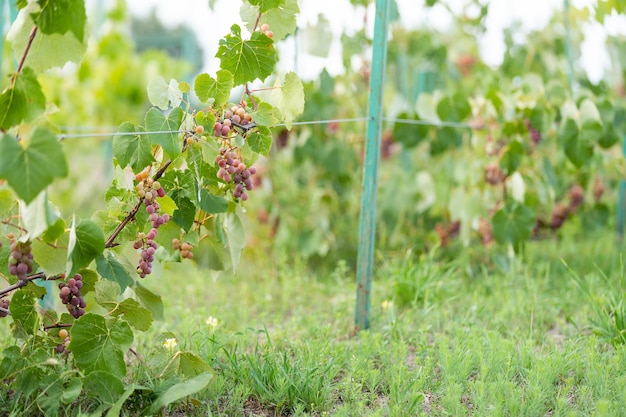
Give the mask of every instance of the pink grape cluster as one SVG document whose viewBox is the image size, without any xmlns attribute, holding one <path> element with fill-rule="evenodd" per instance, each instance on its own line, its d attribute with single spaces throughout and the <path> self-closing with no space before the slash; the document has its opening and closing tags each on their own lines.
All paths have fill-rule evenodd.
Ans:
<svg viewBox="0 0 626 417">
<path fill-rule="evenodd" d="M 237 199 L 244 201 L 248 200 L 248 195 L 245 191 L 249 191 L 253 189 L 253 185 L 251 177 L 257 172 L 256 167 L 252 166 L 248 168 L 243 161 L 241 161 L 233 151 L 230 151 L 225 148 L 220 148 L 220 155 L 215 159 L 218 166 L 217 178 L 221 179 L 227 183 L 233 182 L 235 186 L 233 192 L 233 196 Z"/>
<path fill-rule="evenodd" d="M 268 29 L 270 29 L 269 25 L 266 23 L 265 23 L 260 26 L 260 31 L 264 33 L 267 37 L 272 38 L 274 37 L 274 35 L 272 31 Z"/>
<path fill-rule="evenodd" d="M 246 111 L 244 107 L 239 105 L 240 106 L 234 106 L 229 110 L 224 113 L 224 118 L 215 122 L 214 129 L 214 135 L 218 137 L 229 137 L 231 131 L 233 127 L 233 123 L 237 125 L 245 126 L 252 123 L 252 116 Z"/>
<path fill-rule="evenodd" d="M 0 307 L 5 310 L 8 310 L 10 305 L 10 300 L 8 299 L 0 299 Z M 0 318 L 6 317 L 8 314 L 7 312 L 0 310 Z"/>
<path fill-rule="evenodd" d="M 158 181 L 154 181 L 149 176 L 149 172 L 145 170 L 138 174 L 136 178 L 140 181 L 136 188 L 151 222 L 152 228 L 147 234 L 143 233 L 138 233 L 138 240 L 134 242 L 133 247 L 138 250 L 141 249 L 141 256 L 139 260 L 139 264 L 136 270 L 140 277 L 144 278 L 152 272 L 152 263 L 154 260 L 154 255 L 159 245 L 154 241 L 158 233 L 158 228 L 169 221 L 171 217 L 166 213 L 160 216 L 159 212 L 160 206 L 157 201 L 157 198 L 165 196 L 165 191 Z"/>
<path fill-rule="evenodd" d="M 55 352 L 61 354 L 67 354 L 72 352 L 68 350 L 68 349 L 70 342 L 69 334 L 67 330 L 62 328 L 59 332 L 59 336 L 62 340 L 62 343 L 58 344 L 55 348 Z"/>
<path fill-rule="evenodd" d="M 18 277 L 18 279 L 22 280 L 26 279 L 27 275 L 32 272 L 34 264 L 32 250 L 30 242 L 19 242 L 13 238 L 11 239 L 10 248 L 11 252 L 8 261 L 10 274 Z"/>
<path fill-rule="evenodd" d="M 59 295 L 63 304 L 66 305 L 67 309 L 72 316 L 77 319 L 85 314 L 86 303 L 81 294 L 81 290 L 83 286 L 82 275 L 77 273 L 74 277 L 68 279 L 67 282 L 60 281 L 58 285 L 60 291 Z"/>
</svg>

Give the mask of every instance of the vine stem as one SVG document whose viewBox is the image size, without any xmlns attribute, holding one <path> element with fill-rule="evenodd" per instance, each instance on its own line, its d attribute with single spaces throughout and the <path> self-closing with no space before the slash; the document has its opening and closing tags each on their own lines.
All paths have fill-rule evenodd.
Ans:
<svg viewBox="0 0 626 417">
<path fill-rule="evenodd" d="M 23 68 L 25 61 L 33 43 L 35 37 L 38 29 L 37 26 L 34 26 L 30 33 L 28 41 L 25 49 L 23 54 L 21 58 L 17 69 L 12 78 L 12 84 L 15 80 L 18 73 L 19 74 Z"/>
<path fill-rule="evenodd" d="M 17 282 L 1 290 L 0 291 L 0 297 L 22 287 L 26 286 L 29 282 L 39 278 L 46 279 L 46 275 L 42 272 L 28 276 L 24 279 Z"/>
<path fill-rule="evenodd" d="M 4 313 L 8 315 L 11 315 L 11 312 L 7 309 L 0 307 L 0 312 Z"/>
</svg>

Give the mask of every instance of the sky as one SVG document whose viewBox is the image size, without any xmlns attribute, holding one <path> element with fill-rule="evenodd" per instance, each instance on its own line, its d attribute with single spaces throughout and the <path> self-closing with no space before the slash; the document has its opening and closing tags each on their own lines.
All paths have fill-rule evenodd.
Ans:
<svg viewBox="0 0 626 417">
<path fill-rule="evenodd" d="M 241 0 L 217 0 L 212 12 L 207 6 L 209 0 L 127 0 L 129 11 L 138 16 L 147 16 L 153 9 L 166 26 L 176 26 L 183 23 L 196 33 L 205 50 L 203 71 L 214 73 L 220 64 L 214 57 L 217 49 L 217 40 L 229 32 L 230 25 L 240 22 L 239 13 Z M 315 78 L 324 67 L 333 75 L 341 71 L 341 50 L 338 38 L 342 32 L 353 33 L 361 27 L 363 10 L 355 15 L 349 0 L 299 0 L 300 10 L 297 26 L 316 25 L 319 14 L 325 15 L 335 39 L 331 46 L 329 57 L 324 59 L 299 53 L 297 64 L 294 58 L 294 39 L 288 39 L 280 46 L 281 56 L 280 71 L 296 70 L 301 78 L 308 79 Z M 515 19 L 521 20 L 525 30 L 537 29 L 545 25 L 555 10 L 562 10 L 564 0 L 491 0 L 486 33 L 481 40 L 481 55 L 488 64 L 496 66 L 501 62 L 504 51 L 503 30 Z M 582 64 L 593 81 L 600 80 L 609 64 L 609 58 L 604 44 L 608 33 L 626 32 L 626 19 L 613 18 L 603 27 L 595 22 L 584 26 L 585 40 L 582 45 Z M 397 0 L 403 26 L 416 27 L 426 22 L 434 27 L 443 28 L 451 24 L 450 15 L 440 6 L 428 11 L 424 7 L 424 0 Z M 588 5 L 595 2 L 590 0 L 571 0 L 574 6 Z M 447 0 L 454 7 L 460 7 L 465 0 Z M 370 26 L 373 26 L 373 4 L 368 11 Z"/>
</svg>

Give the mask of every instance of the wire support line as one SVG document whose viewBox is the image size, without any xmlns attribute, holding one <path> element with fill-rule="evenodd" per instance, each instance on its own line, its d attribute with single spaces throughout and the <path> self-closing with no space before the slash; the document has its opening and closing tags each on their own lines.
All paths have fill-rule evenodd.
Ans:
<svg viewBox="0 0 626 417">
<path fill-rule="evenodd" d="M 145 135 L 170 134 L 177 133 L 191 133 L 191 130 L 167 130 L 165 131 L 146 131 L 124 132 L 95 133 L 86 133 L 66 134 L 62 134 L 58 135 L 58 139 L 61 140 L 75 138 L 98 137 L 107 137 L 114 136 L 119 134 L 124 135 L 136 135 L 140 136 Z"/>
<path fill-rule="evenodd" d="M 91 137 L 95 138 L 110 137 L 118 134 L 127 135 L 152 135 L 165 134 L 194 133 L 190 130 L 167 130 L 163 131 L 146 131 L 124 132 L 110 131 L 112 132 L 76 133 L 63 133 L 58 136 L 59 140 L 78 138 L 87 138 Z M 444 127 L 461 128 L 475 130 L 484 130 L 488 128 L 482 126 L 473 126 L 467 123 L 423 120 L 390 118 L 391 117 L 383 117 L 383 121 L 390 123 L 394 123 L 440 127 Z M 357 117 L 353 118 L 346 118 L 322 120 L 302 121 L 291 122 L 291 126 L 323 125 L 322 124 L 342 123 L 363 122 L 368 121 L 370 117 Z M 69 131 L 76 131 L 81 130 L 81 126 L 61 126 L 62 130 Z M 287 125 L 282 123 L 269 127 L 284 127 Z"/>
</svg>

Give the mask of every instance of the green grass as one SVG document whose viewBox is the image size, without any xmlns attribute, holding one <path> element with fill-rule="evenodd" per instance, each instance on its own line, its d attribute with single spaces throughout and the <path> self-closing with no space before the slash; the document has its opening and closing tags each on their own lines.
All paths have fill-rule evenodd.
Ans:
<svg viewBox="0 0 626 417">
<path fill-rule="evenodd" d="M 166 323 L 158 323 L 152 333 L 141 336 L 137 347 L 147 358 L 164 352 L 157 334 L 162 331 L 175 333 L 180 348 L 194 351 L 213 366 L 217 373 L 214 383 L 185 412 L 191 415 L 252 416 L 281 415 L 386 416 L 438 415 L 513 416 L 626 415 L 626 351 L 620 341 L 620 310 L 622 301 L 620 252 L 608 237 L 575 244 L 544 242 L 529 245 L 525 262 L 512 262 L 504 272 L 489 264 L 467 268 L 467 261 L 439 262 L 436 257 L 404 254 L 379 261 L 373 289 L 371 329 L 354 336 L 353 325 L 355 295 L 354 274 L 342 263 L 330 276 L 317 276 L 296 263 L 282 262 L 276 265 L 247 253 L 239 277 L 215 281 L 184 266 L 145 283 L 166 296 Z M 205 323 L 209 316 L 219 320 L 215 329 Z"/>
</svg>

